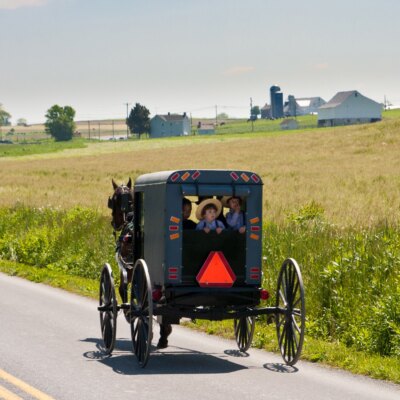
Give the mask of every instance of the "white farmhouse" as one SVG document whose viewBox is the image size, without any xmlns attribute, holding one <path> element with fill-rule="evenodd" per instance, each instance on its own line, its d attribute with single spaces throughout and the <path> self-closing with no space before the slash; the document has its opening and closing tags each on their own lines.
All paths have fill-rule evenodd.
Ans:
<svg viewBox="0 0 400 400">
<path fill-rule="evenodd" d="M 333 126 L 374 122 L 378 121 L 382 119 L 382 105 L 362 95 L 356 90 L 339 92 L 327 103 L 318 108 L 318 126 L 324 127 L 327 126 Z"/>
<path fill-rule="evenodd" d="M 150 137 L 155 138 L 177 136 L 182 136 L 191 135 L 191 123 L 189 117 L 184 113 L 183 115 L 179 114 L 173 114 L 169 113 L 165 115 L 155 115 L 150 121 Z"/>
</svg>

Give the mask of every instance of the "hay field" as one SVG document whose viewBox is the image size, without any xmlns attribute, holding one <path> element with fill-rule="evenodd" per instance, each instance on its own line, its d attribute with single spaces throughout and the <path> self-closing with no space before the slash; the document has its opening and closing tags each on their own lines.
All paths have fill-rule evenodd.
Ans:
<svg viewBox="0 0 400 400">
<path fill-rule="evenodd" d="M 99 209 L 107 216 L 106 200 L 111 191 L 111 178 L 125 182 L 129 176 L 134 179 L 140 174 L 159 170 L 205 168 L 248 169 L 260 174 L 264 182 L 264 211 L 266 219 L 281 224 L 288 213 L 295 212 L 313 200 L 324 209 L 326 219 L 341 226 L 369 226 L 384 221 L 395 223 L 400 222 L 400 119 L 393 119 L 374 124 L 335 128 L 305 130 L 289 133 L 231 135 L 210 137 L 189 137 L 121 142 L 92 143 L 85 149 L 74 149 L 56 153 L 0 160 L 0 206 L 11 206 L 18 202 L 37 207 L 56 207 L 67 208 L 77 205 Z"/>
</svg>

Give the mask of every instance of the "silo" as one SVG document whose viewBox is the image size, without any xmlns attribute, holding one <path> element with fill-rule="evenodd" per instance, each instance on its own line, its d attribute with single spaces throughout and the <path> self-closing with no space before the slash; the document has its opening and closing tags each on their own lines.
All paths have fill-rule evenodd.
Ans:
<svg viewBox="0 0 400 400">
<path fill-rule="evenodd" d="M 280 87 L 273 85 L 275 86 L 271 86 L 270 90 L 271 106 L 271 113 L 273 118 L 282 118 L 283 116 L 283 95 L 280 91 Z"/>
<path fill-rule="evenodd" d="M 295 117 L 297 113 L 296 112 L 296 101 L 294 96 L 293 95 L 289 95 L 288 98 L 288 112 L 289 116 L 291 116 Z"/>
</svg>

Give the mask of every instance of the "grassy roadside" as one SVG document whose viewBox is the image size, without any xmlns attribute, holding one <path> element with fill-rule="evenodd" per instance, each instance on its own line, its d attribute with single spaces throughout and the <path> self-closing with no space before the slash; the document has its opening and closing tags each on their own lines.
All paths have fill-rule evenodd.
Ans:
<svg viewBox="0 0 400 400">
<path fill-rule="evenodd" d="M 96 299 L 98 298 L 99 284 L 95 279 L 84 278 L 74 275 L 64 274 L 59 271 L 55 271 L 44 268 L 29 266 L 12 261 L 0 260 L 0 272 L 13 276 L 17 276 L 33 282 L 46 284 L 47 285 L 65 290 L 72 293 L 83 296 Z"/>
<path fill-rule="evenodd" d="M 400 384 L 400 361 L 398 357 L 384 357 L 377 355 L 366 354 L 345 346 L 339 342 L 329 342 L 312 338 L 306 335 L 301 359 L 312 362 L 316 362 L 374 378 L 389 381 Z M 10 261 L 0 260 L 0 272 L 13 276 L 17 276 L 35 282 L 42 283 L 93 299 L 98 299 L 98 280 L 80 277 L 46 269 L 26 265 Z M 267 326 L 260 320 L 256 325 L 253 343 L 253 347 L 273 352 L 279 352 L 277 345 L 275 328 L 274 324 Z M 230 339 L 234 339 L 232 321 L 196 321 L 182 324 L 190 328 Z"/>
</svg>

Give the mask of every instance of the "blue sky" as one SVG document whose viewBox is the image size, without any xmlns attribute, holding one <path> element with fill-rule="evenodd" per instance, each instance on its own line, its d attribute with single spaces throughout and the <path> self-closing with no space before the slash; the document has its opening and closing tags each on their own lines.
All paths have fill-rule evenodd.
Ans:
<svg viewBox="0 0 400 400">
<path fill-rule="evenodd" d="M 274 84 L 281 86 L 285 100 L 290 93 L 297 97 L 320 96 L 328 100 L 338 91 L 355 89 L 379 102 L 386 96 L 392 103 L 400 105 L 400 54 L 398 47 L 400 36 L 400 0 L 337 0 L 333 1 L 299 0 L 274 1 L 266 0 L 141 0 L 0 0 L 0 103 L 12 114 L 14 122 L 21 117 L 32 123 L 43 121 L 46 110 L 54 104 L 69 105 L 75 108 L 78 120 L 105 118 L 123 118 L 126 114 L 126 103 L 140 102 L 148 107 L 152 113 L 187 112 L 195 116 L 214 116 L 216 104 L 219 111 L 234 116 L 247 116 L 251 96 L 254 104 L 261 106 L 269 100 L 269 87 Z"/>
</svg>

